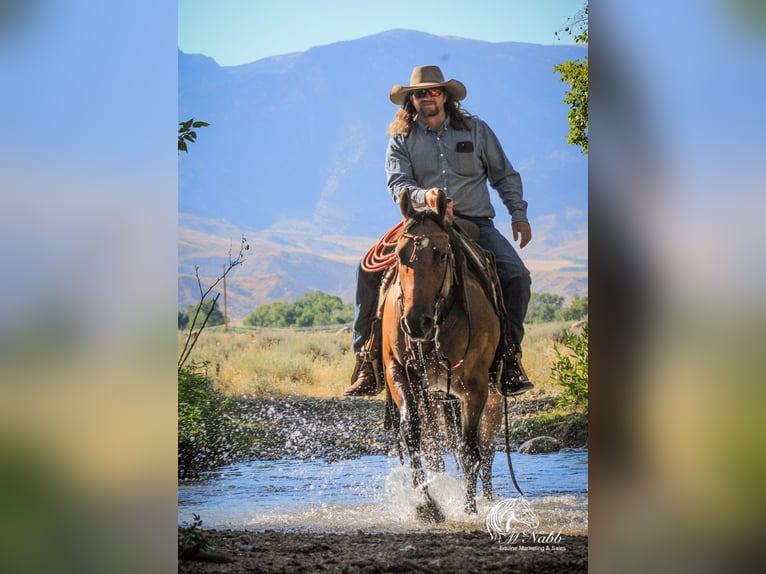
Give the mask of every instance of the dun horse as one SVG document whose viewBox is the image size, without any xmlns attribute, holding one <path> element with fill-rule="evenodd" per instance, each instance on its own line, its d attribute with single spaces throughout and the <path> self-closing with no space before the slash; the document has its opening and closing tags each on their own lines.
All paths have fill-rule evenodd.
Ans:
<svg viewBox="0 0 766 574">
<path fill-rule="evenodd" d="M 410 462 L 414 487 L 423 489 L 426 502 L 418 511 L 435 520 L 442 518 L 441 512 L 428 494 L 421 456 L 429 470 L 444 471 L 442 451 L 447 439 L 439 422 L 438 406 L 433 391 L 441 391 L 458 397 L 460 401 L 459 461 L 465 476 L 465 512 L 475 514 L 477 482 L 483 449 L 486 463 L 482 465 L 484 494 L 491 497 L 491 458 L 494 454 L 493 435 L 500 422 L 499 396 L 492 396 L 492 414 L 483 416 L 488 400 L 489 372 L 500 337 L 499 320 L 494 307 L 481 283 L 468 271 L 463 254 L 457 245 L 451 224 L 446 222 L 447 198 L 440 192 L 436 210 L 415 211 L 409 195 L 405 190 L 400 199 L 400 209 L 404 219 L 402 233 L 396 247 L 397 277 L 386 293 L 382 317 L 382 353 L 387 386 L 399 412 L 400 429 Z"/>
</svg>

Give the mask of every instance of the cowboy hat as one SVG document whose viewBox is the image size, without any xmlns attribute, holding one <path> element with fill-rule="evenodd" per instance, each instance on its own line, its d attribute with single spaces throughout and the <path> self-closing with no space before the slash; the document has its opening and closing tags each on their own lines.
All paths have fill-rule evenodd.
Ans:
<svg viewBox="0 0 766 574">
<path fill-rule="evenodd" d="M 461 100 L 465 98 L 467 91 L 464 85 L 459 81 L 451 79 L 445 83 L 443 73 L 438 66 L 430 65 L 418 66 L 413 69 L 410 80 L 410 86 L 394 85 L 390 91 L 390 99 L 394 104 L 401 105 L 405 102 L 408 93 L 419 89 L 428 88 L 443 87 L 455 100 Z"/>
</svg>

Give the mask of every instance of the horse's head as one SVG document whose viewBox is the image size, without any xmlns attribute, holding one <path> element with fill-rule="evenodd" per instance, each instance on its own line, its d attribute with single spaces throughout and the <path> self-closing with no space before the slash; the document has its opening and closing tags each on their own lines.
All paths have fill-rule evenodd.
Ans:
<svg viewBox="0 0 766 574">
<path fill-rule="evenodd" d="M 412 204 L 409 191 L 405 190 L 401 195 L 399 204 L 404 220 L 403 231 L 396 248 L 399 279 L 403 301 L 403 309 L 401 323 L 402 328 L 408 336 L 417 341 L 425 341 L 433 339 L 439 311 L 448 295 L 452 284 L 454 267 L 454 261 L 445 219 L 447 211 L 447 198 L 443 192 L 439 192 L 436 210 L 428 209 L 421 211 L 415 210 Z"/>
</svg>

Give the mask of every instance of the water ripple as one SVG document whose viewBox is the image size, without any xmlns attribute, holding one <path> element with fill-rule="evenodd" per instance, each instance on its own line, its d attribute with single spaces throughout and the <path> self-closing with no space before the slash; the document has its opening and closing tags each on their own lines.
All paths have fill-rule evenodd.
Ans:
<svg viewBox="0 0 766 574">
<path fill-rule="evenodd" d="M 411 487 L 409 469 L 400 465 L 397 458 L 375 455 L 331 463 L 307 460 L 257 460 L 239 463 L 208 473 L 198 481 L 180 483 L 178 493 L 178 518 L 180 525 L 191 522 L 193 513 L 200 515 L 206 527 L 225 528 L 321 530 L 326 531 L 370 530 L 387 531 L 419 529 L 423 526 L 415 519 L 415 508 L 421 500 Z M 587 534 L 588 517 L 587 450 L 572 450 L 549 454 L 513 456 L 516 477 L 545 529 L 560 529 L 569 534 Z M 446 474 L 429 474 L 429 490 L 448 518 L 440 529 L 482 528 L 485 516 L 494 503 L 478 499 L 478 515 L 470 516 L 463 513 L 463 489 L 453 462 L 446 456 Z M 517 496 L 510 479 L 504 453 L 497 453 L 493 464 L 494 486 L 498 499 Z"/>
</svg>

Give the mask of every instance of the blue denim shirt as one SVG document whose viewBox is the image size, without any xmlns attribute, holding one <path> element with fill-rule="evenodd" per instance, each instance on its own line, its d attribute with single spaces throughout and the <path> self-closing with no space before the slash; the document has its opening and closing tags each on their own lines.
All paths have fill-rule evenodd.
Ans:
<svg viewBox="0 0 766 574">
<path fill-rule="evenodd" d="M 423 206 L 426 189 L 441 188 L 453 201 L 454 213 L 465 216 L 494 218 L 495 212 L 490 201 L 487 181 L 496 190 L 512 218 L 512 222 L 527 221 L 527 202 L 523 200 L 522 182 L 520 176 L 507 158 L 496 136 L 485 122 L 474 116 L 470 120 L 472 127 L 470 131 L 452 130 L 448 117 L 438 132 L 418 121 L 414 122 L 407 138 L 398 135 L 390 139 L 387 151 L 386 168 L 388 190 L 396 203 L 405 187 L 409 188 L 415 206 Z"/>
</svg>

